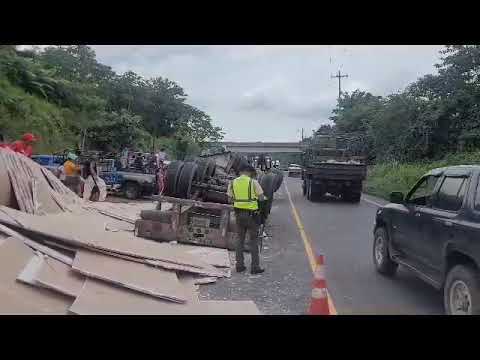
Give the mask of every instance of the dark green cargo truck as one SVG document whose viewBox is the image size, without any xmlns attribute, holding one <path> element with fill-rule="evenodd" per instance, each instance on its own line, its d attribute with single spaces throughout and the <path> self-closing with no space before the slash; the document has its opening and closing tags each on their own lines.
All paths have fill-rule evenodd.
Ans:
<svg viewBox="0 0 480 360">
<path fill-rule="evenodd" d="M 350 140 L 348 137 L 339 135 L 316 135 L 304 149 L 303 158 L 303 163 L 304 167 L 302 175 L 303 183 L 303 193 L 310 201 L 322 199 L 327 193 L 341 198 L 346 201 L 355 203 L 360 201 L 362 189 L 362 184 L 366 177 L 367 169 L 364 158 L 350 150 Z"/>
</svg>

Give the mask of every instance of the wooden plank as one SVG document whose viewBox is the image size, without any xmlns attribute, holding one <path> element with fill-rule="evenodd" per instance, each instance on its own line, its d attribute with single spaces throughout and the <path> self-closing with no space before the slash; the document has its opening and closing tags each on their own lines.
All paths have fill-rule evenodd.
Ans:
<svg viewBox="0 0 480 360">
<path fill-rule="evenodd" d="M 86 277 L 72 270 L 71 267 L 61 262 L 51 258 L 45 258 L 39 270 L 34 277 L 35 282 L 45 287 L 71 297 L 77 297 L 83 287 Z"/>
<path fill-rule="evenodd" d="M 82 315 L 190 315 L 198 313 L 199 300 L 194 289 L 185 287 L 188 298 L 186 303 L 177 303 L 157 298 L 117 286 L 113 286 L 105 282 L 95 279 L 87 278 L 84 286 L 71 307 L 69 312 Z"/>
<path fill-rule="evenodd" d="M 33 251 L 17 239 L 9 238 L 0 245 L 0 263 L 2 267 L 0 274 L 0 314 L 66 314 L 72 301 L 64 296 L 55 293 L 47 289 L 33 287 L 22 283 L 16 280 L 17 276 L 27 264 L 34 254 Z"/>
<path fill-rule="evenodd" d="M 179 281 L 175 272 L 159 269 L 139 263 L 129 261 L 110 256 L 83 250 L 79 250 L 76 254 L 72 269 L 81 273 L 86 276 L 95 278 L 106 281 L 149 295 L 171 301 L 183 303 L 186 302 L 186 295 L 183 286 Z"/>
</svg>

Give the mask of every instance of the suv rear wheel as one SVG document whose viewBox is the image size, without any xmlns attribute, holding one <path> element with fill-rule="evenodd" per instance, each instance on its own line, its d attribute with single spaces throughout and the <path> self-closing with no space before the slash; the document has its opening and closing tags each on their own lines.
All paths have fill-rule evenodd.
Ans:
<svg viewBox="0 0 480 360">
<path fill-rule="evenodd" d="M 445 281 L 444 292 L 444 304 L 446 315 L 480 315 L 480 296 L 479 275 L 478 271 L 472 265 L 457 265 L 450 270 Z"/>
<path fill-rule="evenodd" d="M 392 261 L 389 255 L 388 250 L 388 234 L 384 228 L 377 228 L 374 234 L 373 255 L 373 259 L 376 270 L 380 273 L 387 276 L 392 276 L 395 274 L 398 267 L 398 264 Z"/>
</svg>

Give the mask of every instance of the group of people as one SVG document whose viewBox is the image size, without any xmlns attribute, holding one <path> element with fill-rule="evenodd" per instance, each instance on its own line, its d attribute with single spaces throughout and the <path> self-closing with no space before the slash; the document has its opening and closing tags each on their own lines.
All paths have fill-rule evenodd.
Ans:
<svg viewBox="0 0 480 360">
<path fill-rule="evenodd" d="M 64 184 L 77 194 L 87 200 L 94 201 L 104 201 L 107 195 L 105 182 L 98 176 L 96 163 L 92 161 L 86 162 L 82 165 L 77 164 L 78 156 L 73 153 L 68 153 L 65 162 L 59 167 L 57 175 Z M 33 153 L 33 147 L 41 138 L 31 133 L 25 133 L 20 139 L 11 143 L 4 142 L 3 136 L 0 134 L 0 148 L 7 148 L 28 157 L 32 157 Z"/>
<path fill-rule="evenodd" d="M 104 181 L 98 174 L 97 165 L 95 161 L 87 161 L 82 164 L 77 164 L 78 156 L 73 153 L 68 153 L 65 161 L 62 166 L 59 167 L 59 177 L 62 182 L 74 192 L 80 196 L 85 200 L 94 201 L 104 201 L 107 195 L 106 185 Z"/>
<path fill-rule="evenodd" d="M 134 168 L 136 170 L 140 171 L 144 171 L 151 170 L 151 172 L 155 173 L 157 169 L 162 167 L 163 164 L 167 157 L 164 147 L 158 152 L 146 153 L 132 152 L 130 149 L 126 148 L 122 152 L 120 158 L 120 164 L 122 169 Z"/>
</svg>

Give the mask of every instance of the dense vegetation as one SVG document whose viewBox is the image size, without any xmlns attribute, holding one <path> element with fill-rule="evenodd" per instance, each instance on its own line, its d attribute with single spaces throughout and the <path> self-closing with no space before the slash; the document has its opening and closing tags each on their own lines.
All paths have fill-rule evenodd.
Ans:
<svg viewBox="0 0 480 360">
<path fill-rule="evenodd" d="M 90 47 L 82 45 L 48 47 L 41 51 L 37 49 L 20 51 L 13 46 L 0 45 L 0 133 L 8 139 L 14 139 L 26 131 L 38 133 L 43 139 L 36 150 L 43 152 L 51 152 L 83 148 L 116 152 L 126 146 L 147 151 L 164 146 L 175 156 L 181 158 L 203 147 L 206 142 L 220 140 L 223 135 L 222 130 L 212 124 L 212 120 L 207 114 L 186 102 L 188 96 L 177 83 L 162 77 L 146 79 L 131 71 L 121 74 L 115 73 L 110 67 L 98 62 L 95 53 Z"/>
<path fill-rule="evenodd" d="M 480 45 L 457 45 L 445 47 L 441 52 L 440 63 L 435 65 L 438 70 L 437 74 L 424 76 L 408 86 L 404 91 L 384 97 L 360 90 L 342 94 L 331 118 L 334 124 L 333 128 L 325 126 L 318 130 L 322 132 L 335 131 L 355 134 L 357 140 L 356 146 L 361 148 L 368 156 L 370 163 L 376 164 L 371 170 L 366 191 L 385 197 L 390 191 L 397 190 L 406 191 L 422 173 L 434 167 L 464 163 L 480 163 Z"/>
</svg>

